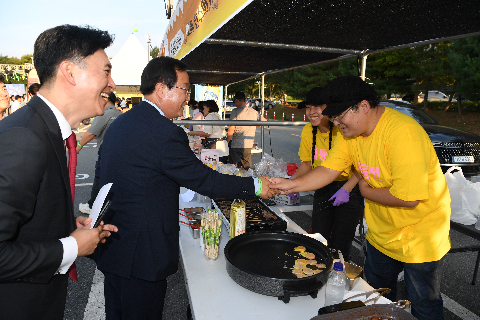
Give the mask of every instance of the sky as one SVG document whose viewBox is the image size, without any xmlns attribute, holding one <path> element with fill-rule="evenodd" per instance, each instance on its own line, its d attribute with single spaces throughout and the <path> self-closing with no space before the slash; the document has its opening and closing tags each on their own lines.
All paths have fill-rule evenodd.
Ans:
<svg viewBox="0 0 480 320">
<path fill-rule="evenodd" d="M 79 0 L 75 1 L 69 0 L 1 0 L 1 7 L 2 17 L 0 27 L 0 55 L 19 58 L 26 54 L 33 54 L 34 43 L 39 34 L 45 30 L 62 24 L 87 25 L 106 31 L 115 36 L 114 43 L 105 50 L 109 58 L 113 58 L 132 33 L 132 25 L 139 31 L 135 34 L 146 50 L 147 46 L 148 33 L 150 35 L 152 47 L 159 47 L 166 31 L 167 23 L 164 0 L 114 0 L 110 1 L 98 0 Z"/>
</svg>

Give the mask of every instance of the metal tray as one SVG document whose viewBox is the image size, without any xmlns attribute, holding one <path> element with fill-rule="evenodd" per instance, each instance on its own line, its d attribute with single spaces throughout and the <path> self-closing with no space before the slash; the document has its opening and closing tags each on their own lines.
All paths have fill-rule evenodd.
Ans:
<svg viewBox="0 0 480 320">
<path fill-rule="evenodd" d="M 376 304 L 363 307 L 346 310 L 329 314 L 321 315 L 315 317 L 310 320 L 314 320 L 355 320 L 370 320 L 375 317 L 382 319 L 384 318 L 396 320 L 415 320 L 416 318 L 406 311 L 398 307 L 392 305 L 382 304 Z"/>
<path fill-rule="evenodd" d="M 280 217 L 261 201 L 258 199 L 252 199 L 250 200 L 243 200 L 246 204 L 246 233 L 257 231 L 286 231 L 287 227 L 287 222 Z M 227 231 L 229 232 L 230 220 L 229 211 L 231 204 L 234 200 L 232 199 L 216 199 L 212 200 L 215 209 L 222 213 L 224 220 L 223 221 Z M 267 217 L 262 214 L 263 210 L 267 213 Z M 228 212 L 224 212 L 223 208 L 228 208 Z"/>
</svg>

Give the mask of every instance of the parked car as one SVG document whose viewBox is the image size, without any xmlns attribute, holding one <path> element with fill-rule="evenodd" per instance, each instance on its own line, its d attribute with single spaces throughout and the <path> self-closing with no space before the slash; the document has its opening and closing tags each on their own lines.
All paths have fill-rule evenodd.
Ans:
<svg viewBox="0 0 480 320">
<path fill-rule="evenodd" d="M 412 117 L 420 123 L 427 133 L 433 145 L 438 157 L 442 170 L 444 173 L 452 166 L 460 166 L 465 176 L 480 174 L 480 136 L 475 134 L 444 126 L 439 125 L 438 121 L 419 108 L 406 102 L 387 100 L 389 101 L 381 101 L 381 105 L 397 110 Z"/>
<path fill-rule="evenodd" d="M 257 110 L 260 110 L 261 108 L 261 100 L 260 98 L 256 98 L 254 99 L 248 99 L 246 103 L 249 106 Z M 267 109 L 271 109 L 274 107 L 275 103 L 271 101 L 265 100 L 264 101 L 264 108 Z M 258 107 L 256 107 L 256 101 L 260 102 Z"/>
<path fill-rule="evenodd" d="M 236 106 L 234 102 L 230 99 L 229 98 L 226 102 L 225 113 L 225 119 L 229 119 L 231 114 L 232 110 L 236 108 Z"/>
<path fill-rule="evenodd" d="M 450 96 L 442 92 L 434 90 L 430 91 L 428 91 L 428 101 L 448 101 Z M 420 93 L 419 96 L 421 99 L 422 101 L 424 98 L 424 93 Z M 452 101 L 456 102 L 456 99 L 452 99 Z"/>
<path fill-rule="evenodd" d="M 406 94 L 402 97 L 403 102 L 404 101 L 413 102 L 414 98 L 414 93 L 408 93 Z"/>
</svg>

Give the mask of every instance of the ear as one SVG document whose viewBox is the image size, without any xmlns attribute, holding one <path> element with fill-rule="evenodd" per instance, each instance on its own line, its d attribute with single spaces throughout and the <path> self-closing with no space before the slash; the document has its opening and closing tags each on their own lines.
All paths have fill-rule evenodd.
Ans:
<svg viewBox="0 0 480 320">
<path fill-rule="evenodd" d="M 167 92 L 168 88 L 166 85 L 160 82 L 158 82 L 155 86 L 155 93 L 159 98 L 163 98 Z"/>
<path fill-rule="evenodd" d="M 74 64 L 68 61 L 62 61 L 59 67 L 59 71 L 65 80 L 69 83 L 74 86 L 76 85 L 74 74 Z"/>
<path fill-rule="evenodd" d="M 362 101 L 360 106 L 365 114 L 368 113 L 371 108 L 371 107 L 368 101 L 366 100 L 364 100 Z"/>
</svg>

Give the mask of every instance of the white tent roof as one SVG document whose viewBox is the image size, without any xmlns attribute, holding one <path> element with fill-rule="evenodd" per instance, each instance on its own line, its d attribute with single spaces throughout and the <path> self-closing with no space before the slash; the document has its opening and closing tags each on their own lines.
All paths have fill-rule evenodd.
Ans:
<svg viewBox="0 0 480 320">
<path fill-rule="evenodd" d="M 148 53 L 147 51 L 133 33 L 132 33 L 120 50 L 111 60 L 112 68 L 112 78 L 117 86 L 120 85 L 140 85 L 142 72 L 148 62 Z"/>
</svg>

